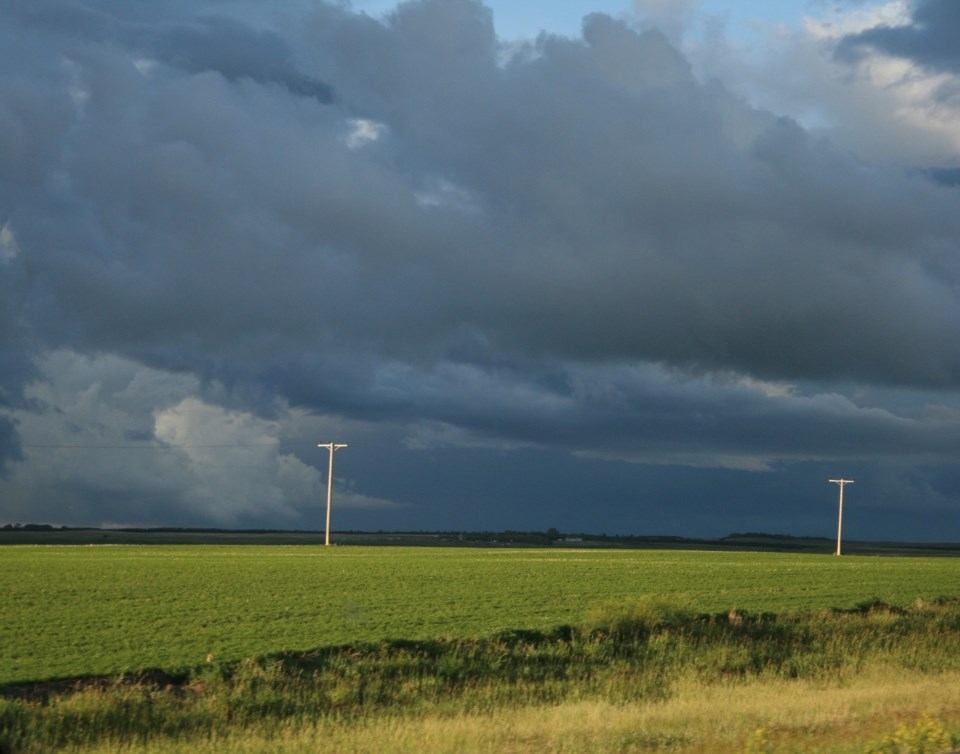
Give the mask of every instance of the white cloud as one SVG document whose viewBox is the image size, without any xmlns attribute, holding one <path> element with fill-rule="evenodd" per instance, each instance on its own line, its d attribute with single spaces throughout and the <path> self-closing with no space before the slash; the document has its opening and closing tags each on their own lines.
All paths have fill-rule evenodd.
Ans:
<svg viewBox="0 0 960 754">
<path fill-rule="evenodd" d="M 857 136 L 847 124 L 855 127 L 858 134 L 867 134 L 876 127 L 904 135 L 913 134 L 904 145 L 894 153 L 893 137 L 883 145 L 884 153 L 876 146 L 869 150 L 862 147 L 858 150 L 866 157 L 887 162 L 934 164 L 953 164 L 960 155 L 960 106 L 939 100 L 938 93 L 957 79 L 951 74 L 928 71 L 906 59 L 893 57 L 874 50 L 853 63 L 830 62 L 837 70 L 834 86 L 841 90 L 835 93 L 835 104 L 840 105 L 842 89 L 846 91 L 848 103 L 842 112 L 837 108 L 838 137 L 854 149 Z M 910 22 L 910 6 L 905 2 L 890 2 L 882 5 L 850 9 L 846 14 L 826 19 L 807 19 L 806 29 L 814 43 L 822 52 L 832 50 L 844 36 L 858 33 L 871 28 L 904 26 Z M 874 123 L 861 122 L 862 118 L 876 118 Z M 841 135 L 844 130 L 852 132 L 845 138 Z"/>
<path fill-rule="evenodd" d="M 843 37 L 880 26 L 895 27 L 910 23 L 911 5 L 900 0 L 878 4 L 846 5 L 823 9 L 820 15 L 807 16 L 801 29 L 779 27 L 766 30 L 766 39 L 747 49 L 733 48 L 722 35 L 688 49 L 703 77 L 715 77 L 759 107 L 790 116 L 811 130 L 828 136 L 833 142 L 864 160 L 880 164 L 911 166 L 951 166 L 960 162 L 960 107 L 956 100 L 937 96 L 949 86 L 958 86 L 955 75 L 927 71 L 911 62 L 871 50 L 854 61 L 835 60 L 834 51 Z"/>
<path fill-rule="evenodd" d="M 4 514 L 18 520 L 48 520 L 54 523 L 101 523 L 105 525 L 160 525 L 179 520 L 197 524 L 231 526 L 243 522 L 273 520 L 274 524 L 318 528 L 320 519 L 303 515 L 325 504 L 325 482 L 319 470 L 280 446 L 293 435 L 298 443 L 336 425 L 334 421 L 310 416 L 277 403 L 273 418 L 263 419 L 247 411 L 222 407 L 204 400 L 199 394 L 223 392 L 217 385 L 202 387 L 196 378 L 143 367 L 126 359 L 107 355 L 92 357 L 61 350 L 46 355 L 42 361 L 43 379 L 31 385 L 28 396 L 38 409 L 15 411 L 27 461 L 15 466 L 10 478 L 0 481 L 0 493 L 9 506 Z M 400 504 L 357 491 L 353 480 L 335 478 L 337 507 L 367 509 L 399 508 Z M 53 519 L 36 506 L 45 491 L 59 496 L 70 490 L 83 490 L 88 499 L 72 499 Z M 322 466 L 326 458 L 316 451 L 318 465 Z M 16 516 L 18 504 L 30 507 Z"/>
<path fill-rule="evenodd" d="M 160 441 L 175 447 L 183 468 L 183 476 L 191 482 L 182 494 L 188 507 L 199 511 L 224 524 L 234 524 L 240 516 L 275 515 L 288 520 L 298 519 L 297 508 L 319 493 L 319 475 L 317 470 L 279 452 L 280 425 L 276 422 L 262 420 L 246 412 L 224 409 L 189 396 L 175 405 L 155 412 L 155 435 Z"/>
<path fill-rule="evenodd" d="M 373 142 L 377 141 L 383 137 L 387 130 L 387 128 L 385 124 L 367 119 L 358 118 L 349 120 L 348 124 L 350 128 L 345 140 L 347 146 L 352 149 L 356 149 Z"/>
<path fill-rule="evenodd" d="M 910 5 L 903 0 L 891 0 L 893 1 L 874 4 L 835 6 L 827 15 L 817 16 L 805 16 L 803 25 L 816 39 L 834 39 L 844 35 L 857 33 L 878 26 L 902 26 L 910 22 Z"/>
<path fill-rule="evenodd" d="M 20 255 L 20 249 L 13 229 L 9 221 L 0 226 L 0 263 L 11 261 Z"/>
<path fill-rule="evenodd" d="M 440 178 L 428 178 L 423 189 L 415 193 L 416 202 L 422 207 L 447 207 L 453 209 L 470 212 L 478 211 L 479 207 L 477 201 L 470 191 L 446 179 Z"/>
<path fill-rule="evenodd" d="M 791 383 L 771 381 L 757 379 L 747 375 L 739 375 L 731 378 L 732 382 L 748 389 L 759 393 L 768 398 L 785 397 L 792 395 L 797 385 Z"/>
</svg>

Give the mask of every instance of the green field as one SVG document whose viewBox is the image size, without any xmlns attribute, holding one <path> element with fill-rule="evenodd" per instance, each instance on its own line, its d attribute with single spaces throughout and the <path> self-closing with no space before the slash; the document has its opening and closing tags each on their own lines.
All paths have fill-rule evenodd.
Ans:
<svg viewBox="0 0 960 754">
<path fill-rule="evenodd" d="M 697 611 L 801 612 L 850 607 L 874 598 L 898 606 L 918 600 L 960 595 L 960 558 L 846 557 L 766 553 L 381 547 L 237 546 L 10 546 L 0 548 L 0 684 L 160 668 L 168 670 L 197 667 L 211 654 L 219 662 L 361 641 L 485 637 L 507 628 L 547 630 L 563 624 L 579 625 L 596 608 L 654 593 Z"/>
<path fill-rule="evenodd" d="M 525 549 L 218 544 L 186 545 L 0 546 L 0 752 L 100 754 L 401 752 L 555 754 L 670 752 L 681 754 L 803 753 L 866 754 L 940 753 L 960 747 L 960 558 L 834 556 L 796 553 L 532 548 Z"/>
</svg>

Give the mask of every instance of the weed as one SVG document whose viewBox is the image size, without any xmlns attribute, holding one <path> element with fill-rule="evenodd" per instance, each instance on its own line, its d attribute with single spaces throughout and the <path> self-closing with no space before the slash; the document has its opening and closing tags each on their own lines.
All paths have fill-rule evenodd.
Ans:
<svg viewBox="0 0 960 754">
<path fill-rule="evenodd" d="M 902 722 L 895 731 L 864 750 L 864 754 L 942 754 L 952 747 L 955 743 L 941 723 L 936 720 L 926 712 L 912 726 Z"/>
</svg>

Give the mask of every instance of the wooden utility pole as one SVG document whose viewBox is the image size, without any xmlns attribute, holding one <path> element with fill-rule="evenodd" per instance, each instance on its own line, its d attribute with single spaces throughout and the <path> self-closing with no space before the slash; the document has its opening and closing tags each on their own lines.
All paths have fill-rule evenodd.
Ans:
<svg viewBox="0 0 960 754">
<path fill-rule="evenodd" d="M 332 502 L 332 487 L 334 456 L 335 451 L 349 446 L 344 443 L 340 444 L 334 443 L 321 443 L 317 446 L 329 449 L 329 463 L 327 493 L 326 522 L 325 535 L 325 546 L 330 546 L 330 541 L 331 504 Z"/>
<path fill-rule="evenodd" d="M 839 484 L 839 514 L 838 523 L 837 542 L 835 556 L 841 556 L 841 538 L 842 528 L 843 506 L 843 496 L 844 486 L 850 483 L 854 483 L 854 480 L 838 479 L 830 479 L 829 482 Z"/>
</svg>

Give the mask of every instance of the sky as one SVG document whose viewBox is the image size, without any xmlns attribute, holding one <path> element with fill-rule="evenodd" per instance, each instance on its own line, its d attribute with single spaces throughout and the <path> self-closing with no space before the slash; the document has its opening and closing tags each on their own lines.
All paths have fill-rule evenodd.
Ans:
<svg viewBox="0 0 960 754">
<path fill-rule="evenodd" d="M 861 540 L 960 541 L 960 56 L 960 5 L 953 0 L 790 0 L 587 0 L 519 3 L 441 0 L 270 3 L 250 0 L 13 0 L 0 4 L 0 522 L 85 526 L 186 526 L 322 530 L 329 454 L 317 443 L 347 443 L 334 457 L 334 530 L 516 530 L 713 537 L 748 531 L 831 537 L 836 533 L 838 477 L 855 480 L 845 489 L 844 535 Z"/>
</svg>

